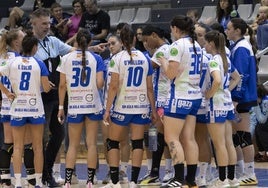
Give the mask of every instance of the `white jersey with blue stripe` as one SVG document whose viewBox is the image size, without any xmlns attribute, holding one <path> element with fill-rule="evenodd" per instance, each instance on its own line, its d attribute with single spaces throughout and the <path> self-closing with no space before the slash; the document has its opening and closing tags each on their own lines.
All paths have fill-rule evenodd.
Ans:
<svg viewBox="0 0 268 188">
<path fill-rule="evenodd" d="M 113 110 L 120 113 L 129 114 L 143 114 L 149 112 L 149 102 L 147 94 L 147 77 L 153 74 L 152 66 L 149 58 L 144 55 L 143 53 L 138 50 L 132 50 L 131 53 L 132 59 L 131 61 L 130 56 L 126 50 L 124 50 L 113 56 L 112 60 L 111 60 L 109 68 L 109 72 L 119 74 L 119 85 L 116 98 L 114 102 Z"/>
<path fill-rule="evenodd" d="M 164 106 L 164 102 L 165 102 L 168 95 L 170 84 L 170 79 L 168 79 L 165 75 L 163 68 L 159 65 L 161 65 L 158 60 L 159 57 L 162 56 L 166 58 L 167 60 L 169 57 L 169 44 L 165 44 L 161 46 L 160 46 L 153 55 L 151 59 L 152 61 L 153 62 L 160 66 L 159 68 L 154 69 L 153 79 L 154 89 L 155 96 L 157 104 L 157 107 L 162 107 L 161 102 Z M 161 106 L 158 106 L 159 105 Z"/>
<path fill-rule="evenodd" d="M 96 74 L 100 71 L 104 71 L 104 65 L 102 59 L 98 56 L 88 51 L 85 52 L 86 62 L 86 66 L 85 71 L 86 75 L 85 80 L 82 80 L 82 67 L 83 69 L 81 58 L 82 60 L 82 51 L 78 50 L 70 53 L 66 55 L 61 58 L 61 63 L 56 70 L 66 75 L 66 82 L 68 94 L 68 114 L 87 114 L 99 112 L 103 109 L 101 100 L 96 81 Z"/>
<path fill-rule="evenodd" d="M 201 74 L 200 85 L 202 96 L 202 101 L 199 109 L 197 114 L 206 114 L 206 100 L 204 96 L 205 93 L 207 89 L 205 84 L 203 83 L 206 83 L 206 75 L 208 67 L 208 62 L 209 64 L 210 59 L 212 59 L 212 55 L 207 53 L 204 47 L 202 50 L 202 55 L 201 70 Z"/>
<path fill-rule="evenodd" d="M 225 73 L 224 72 L 223 62 L 221 57 L 218 53 L 209 61 L 207 71 L 205 83 L 203 83 L 207 85 L 205 86 L 208 90 L 210 88 L 213 81 L 211 74 L 214 71 L 219 71 L 221 76 L 221 83 L 219 88 L 216 92 L 213 97 L 207 100 L 207 111 L 212 111 L 216 110 L 229 111 L 234 109 L 230 91 L 229 92 L 229 87 L 231 68 L 231 64 L 229 59 L 227 56 L 228 64 L 228 71 L 229 72 Z"/>
<path fill-rule="evenodd" d="M 2 98 L 1 111 L 1 115 L 9 115 L 10 110 L 11 102 L 6 95 L 2 92 Z M 15 52 L 9 51 L 7 54 L 7 58 L 1 58 L 0 60 L 2 64 L 2 62 L 6 62 L 8 63 L 13 61 L 16 56 L 19 56 L 19 54 Z M 6 76 L 1 76 L 1 82 L 10 92 L 11 90 L 11 84 L 9 78 Z"/>
<path fill-rule="evenodd" d="M 11 106 L 10 112 L 9 114 L 16 117 L 27 117 L 40 116 L 44 115 L 43 103 L 41 96 L 41 76 L 48 76 L 48 71 L 44 63 L 32 57 L 16 56 L 12 62 L 6 63 L 2 63 L 0 67 L 0 71 L 2 75 L 4 75 L 8 77 L 11 83 L 12 91 L 16 96 Z"/>
<path fill-rule="evenodd" d="M 183 68 L 181 75 L 175 78 L 171 83 L 170 93 L 168 98 L 175 99 L 192 99 L 190 100 L 199 99 L 202 97 L 201 92 L 199 85 L 200 81 L 200 72 L 201 56 L 202 56 L 201 52 L 201 48 L 199 44 L 195 41 L 194 46 L 195 44 L 196 54 L 193 47 L 193 43 L 191 42 L 191 38 L 186 37 L 178 40 L 173 43 L 170 47 L 170 56 L 168 60 L 171 61 L 178 62 L 179 66 Z"/>
</svg>

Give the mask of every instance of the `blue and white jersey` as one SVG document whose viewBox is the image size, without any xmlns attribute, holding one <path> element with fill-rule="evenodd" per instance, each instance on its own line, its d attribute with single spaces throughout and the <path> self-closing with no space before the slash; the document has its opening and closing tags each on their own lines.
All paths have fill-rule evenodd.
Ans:
<svg viewBox="0 0 268 188">
<path fill-rule="evenodd" d="M 101 100 L 98 88 L 97 89 L 96 76 L 97 72 L 106 70 L 105 69 L 102 58 L 95 54 L 88 51 L 85 52 L 86 64 L 85 70 L 86 76 L 84 81 L 82 78 L 82 68 L 83 70 L 82 61 L 82 51 L 78 50 L 68 53 L 61 58 L 61 63 L 56 70 L 66 75 L 66 82 L 68 94 L 68 114 L 87 114 L 99 112 L 103 109 Z"/>
<path fill-rule="evenodd" d="M 201 52 L 201 48 L 199 44 L 195 41 L 195 46 L 197 54 L 196 55 L 194 51 L 193 44 L 189 37 L 185 37 L 178 40 L 173 43 L 170 47 L 170 55 L 168 60 L 178 62 L 183 69 L 181 75 L 172 80 L 170 88 L 170 92 L 168 96 L 169 99 L 189 99 L 193 100 L 202 98 L 201 91 L 199 86 L 200 82 L 200 72 L 201 56 L 202 56 Z"/>
<path fill-rule="evenodd" d="M 5 62 L 1 64 L 0 69 L 1 74 L 8 77 L 11 83 L 12 90 L 16 97 L 15 98 L 11 105 L 10 113 L 9 114 L 16 117 L 27 117 L 40 116 L 44 115 L 43 103 L 41 96 L 41 77 L 49 75 L 48 71 L 44 63 L 32 57 L 16 56 L 12 62 L 7 63 Z"/>
<path fill-rule="evenodd" d="M 252 46 L 249 43 L 245 38 L 242 38 L 239 40 L 230 47 L 231 54 L 230 59 L 232 63 L 237 70 L 241 76 L 241 80 L 239 84 L 232 91 L 232 96 L 233 100 L 239 102 L 237 103 L 242 103 L 256 101 L 257 99 L 257 77 L 256 66 L 256 62 L 254 54 L 252 50 Z"/>
<path fill-rule="evenodd" d="M 163 107 L 164 105 L 169 92 L 170 83 L 170 79 L 168 79 L 165 75 L 163 68 L 162 68 L 160 63 L 158 62 L 158 58 L 161 56 L 165 57 L 167 60 L 169 57 L 169 46 L 168 44 L 164 44 L 156 50 L 151 59 L 152 61 L 161 67 L 154 69 L 153 79 L 154 91 L 156 102 L 156 107 Z"/>
<path fill-rule="evenodd" d="M 210 60 L 211 58 L 212 60 L 212 55 L 207 53 L 204 47 L 202 50 L 202 55 L 201 70 L 201 74 L 200 85 L 202 96 L 202 101 L 199 109 L 197 114 L 206 114 L 206 100 L 204 96 L 206 90 L 207 90 L 206 86 L 208 85 L 204 84 L 207 81 L 205 80 L 207 71 L 208 64 Z"/>
<path fill-rule="evenodd" d="M 206 103 L 207 105 L 207 111 L 216 111 L 220 110 L 225 111 L 229 111 L 234 109 L 230 91 L 229 90 L 229 86 L 231 70 L 231 64 L 229 59 L 227 57 L 228 63 L 228 71 L 229 72 L 225 73 L 224 72 L 223 62 L 221 57 L 218 53 L 210 60 L 208 64 L 206 76 L 205 81 L 206 86 L 205 86 L 208 90 L 211 86 L 213 81 L 213 79 L 211 75 L 213 71 L 217 71 L 220 73 L 221 79 L 221 83 L 219 88 L 216 92 L 212 98 L 208 99 Z"/>
<path fill-rule="evenodd" d="M 1 111 L 1 115 L 9 115 L 11 104 L 11 103 L 7 96 L 2 92 L 2 100 Z M 9 51 L 7 54 L 7 58 L 2 58 L 0 59 L 1 63 L 5 62 L 8 63 L 13 61 L 16 56 L 19 56 L 19 54 L 15 52 Z M 6 76 L 1 76 L 1 82 L 10 92 L 11 90 L 11 84 L 9 78 Z"/>
<path fill-rule="evenodd" d="M 150 62 L 150 59 L 146 57 L 143 53 L 138 50 L 132 50 L 131 53 L 132 59 L 131 61 L 130 56 L 126 50 L 124 50 L 113 56 L 112 60 L 111 60 L 109 68 L 109 72 L 119 74 L 119 85 L 116 98 L 114 102 L 113 110 L 120 113 L 129 114 L 143 114 L 149 112 L 149 102 L 147 94 L 147 77 L 153 74 L 152 66 Z"/>
</svg>

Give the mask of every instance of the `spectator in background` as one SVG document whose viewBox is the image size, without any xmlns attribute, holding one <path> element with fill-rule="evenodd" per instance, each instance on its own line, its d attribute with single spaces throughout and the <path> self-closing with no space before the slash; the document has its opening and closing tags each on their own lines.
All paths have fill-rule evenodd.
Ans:
<svg viewBox="0 0 268 188">
<path fill-rule="evenodd" d="M 29 27 L 29 23 L 30 17 L 29 19 L 29 14 L 27 13 L 19 7 L 14 7 L 10 12 L 9 17 L 8 24 L 5 28 L 9 30 L 11 28 L 20 27 L 21 25 L 24 29 L 25 27 L 27 28 Z M 35 0 L 34 3 L 33 10 L 35 10 L 41 7 L 46 8 L 50 8 L 52 4 L 56 2 L 56 0 Z"/>
<path fill-rule="evenodd" d="M 186 14 L 186 16 L 190 17 L 193 21 L 195 25 L 197 23 L 200 17 L 199 13 L 197 9 L 189 9 Z"/>
<path fill-rule="evenodd" d="M 233 0 L 219 0 L 216 9 L 217 20 L 224 28 L 224 30 L 226 30 L 228 22 L 231 21 L 229 20 L 236 17 L 240 17 L 239 16 L 238 12 L 234 9 L 233 8 Z"/>
<path fill-rule="evenodd" d="M 128 24 L 126 23 L 123 22 L 119 23 L 116 27 L 116 36 L 117 34 L 120 38 L 120 33 L 122 29 L 124 26 L 124 25 Z"/>
<path fill-rule="evenodd" d="M 230 45 L 229 39 L 228 41 L 225 31 L 223 27 L 220 23 L 215 23 L 210 26 L 212 30 L 216 30 L 223 34 L 225 38 L 225 45 L 228 49 Z M 230 50 L 226 51 L 229 52 L 229 51 Z"/>
<path fill-rule="evenodd" d="M 51 7 L 51 17 L 50 19 L 51 25 L 50 27 L 52 34 L 58 38 L 63 41 L 66 41 L 68 32 L 68 28 L 67 23 L 69 20 L 69 19 L 71 16 L 69 13 L 63 12 L 61 5 L 58 3 L 53 3 Z"/>
<path fill-rule="evenodd" d="M 259 9 L 259 14 L 255 22 L 255 27 L 253 27 L 257 32 L 257 45 L 259 50 L 262 50 L 268 46 L 268 40 L 267 36 L 268 32 L 268 6 L 261 6 Z"/>
<path fill-rule="evenodd" d="M 141 27 L 138 27 L 136 30 L 136 39 L 135 48 L 143 52 L 147 51 L 146 50 L 143 44 L 143 38 L 142 34 L 143 30 Z"/>
<path fill-rule="evenodd" d="M 258 95 L 258 101 L 259 105 L 252 108 L 251 119 L 254 124 L 254 125 L 251 126 L 256 126 L 255 129 L 256 145 L 257 143 L 258 152 L 255 156 L 254 160 L 256 161 L 254 162 L 268 162 L 268 139 L 267 141 L 268 133 L 268 120 L 267 122 L 268 114 L 268 92 L 265 87 L 261 84 L 260 86 L 259 84 L 257 89 Z"/>
<path fill-rule="evenodd" d="M 79 24 L 79 28 L 84 28 L 91 32 L 92 36 L 92 44 L 95 45 L 97 44 L 106 42 L 106 38 L 109 32 L 110 28 L 110 17 L 108 13 L 98 7 L 97 2 L 97 0 L 85 0 L 85 3 L 86 11 L 82 16 Z M 75 35 L 67 41 L 68 43 L 73 42 L 76 36 Z"/>
<path fill-rule="evenodd" d="M 72 15 L 67 23 L 68 30 L 68 34 L 67 35 L 68 39 L 72 37 L 78 32 L 80 20 L 81 20 L 82 15 L 85 11 L 86 10 L 84 4 L 84 0 L 75 0 L 72 2 L 72 6 L 74 11 L 74 15 Z"/>
</svg>

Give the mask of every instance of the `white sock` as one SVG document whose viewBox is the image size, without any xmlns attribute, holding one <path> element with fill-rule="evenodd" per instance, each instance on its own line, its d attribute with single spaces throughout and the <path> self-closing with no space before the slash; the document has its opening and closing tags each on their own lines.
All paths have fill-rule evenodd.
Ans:
<svg viewBox="0 0 268 188">
<path fill-rule="evenodd" d="M 36 186 L 38 186 L 42 187 L 42 173 L 35 173 L 36 182 Z"/>
<path fill-rule="evenodd" d="M 149 173 L 151 171 L 152 165 L 152 159 L 147 159 L 147 166 Z"/>
<path fill-rule="evenodd" d="M 254 169 L 254 162 L 248 162 L 250 163 L 245 163 L 245 171 L 244 169 L 245 173 L 245 174 L 250 175 L 254 175 L 255 174 Z"/>
<path fill-rule="evenodd" d="M 207 162 L 200 162 L 199 167 L 200 171 L 199 169 L 199 177 L 204 178 L 205 178 L 207 174 L 208 164 Z"/>
<path fill-rule="evenodd" d="M 15 187 L 22 187 L 21 177 L 21 173 L 16 173 L 14 174 L 15 180 Z"/>
<path fill-rule="evenodd" d="M 237 161 L 236 167 L 234 168 L 236 168 L 236 172 L 241 175 L 245 174 L 244 173 L 244 169 L 245 163 L 244 165 L 244 160 L 239 160 L 241 161 Z"/>
<path fill-rule="evenodd" d="M 127 173 L 128 163 L 129 162 L 121 162 L 120 166 L 120 170 L 124 172 L 125 173 Z"/>
<path fill-rule="evenodd" d="M 165 159 L 165 171 L 172 171 L 172 159 Z"/>
<path fill-rule="evenodd" d="M 54 163 L 53 168 L 53 172 L 60 172 L 61 170 L 61 164 L 59 163 Z"/>
</svg>

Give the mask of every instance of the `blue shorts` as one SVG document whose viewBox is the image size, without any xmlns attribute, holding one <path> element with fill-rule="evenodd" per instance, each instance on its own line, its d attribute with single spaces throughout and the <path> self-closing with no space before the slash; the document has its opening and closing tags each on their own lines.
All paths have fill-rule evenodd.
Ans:
<svg viewBox="0 0 268 188">
<path fill-rule="evenodd" d="M 227 120 L 233 120 L 235 119 L 235 115 L 234 110 L 227 111 L 221 110 L 215 110 L 213 111 L 209 111 L 207 114 L 207 122 L 210 123 L 223 123 Z"/>
<path fill-rule="evenodd" d="M 202 99 L 190 100 L 181 99 L 177 99 L 173 101 L 168 101 L 168 104 L 165 105 L 164 110 L 164 115 L 167 116 L 180 119 L 185 119 L 187 115 L 191 115 L 196 116 L 198 111 L 201 104 Z"/>
<path fill-rule="evenodd" d="M 147 124 L 151 122 L 150 114 L 124 114 L 117 112 L 113 111 L 111 114 L 111 121 L 116 124 L 119 125 L 123 126 L 127 126 L 131 123 L 139 124 L 143 125 Z"/>
<path fill-rule="evenodd" d="M 2 123 L 9 122 L 10 122 L 11 118 L 11 116 L 9 115 L 1 115 L 1 121 Z"/>
<path fill-rule="evenodd" d="M 95 121 L 99 121 L 103 119 L 103 111 L 99 111 L 101 112 L 86 114 L 68 114 L 67 117 L 67 121 L 70 123 L 79 123 L 84 122 L 86 117 L 87 117 L 91 120 Z"/>
<path fill-rule="evenodd" d="M 11 116 L 10 125 L 13 126 L 22 126 L 26 124 L 36 124 L 36 125 L 40 124 L 44 124 L 45 122 L 45 115 L 40 116 L 26 117 L 19 117 Z"/>
</svg>

